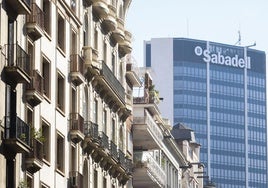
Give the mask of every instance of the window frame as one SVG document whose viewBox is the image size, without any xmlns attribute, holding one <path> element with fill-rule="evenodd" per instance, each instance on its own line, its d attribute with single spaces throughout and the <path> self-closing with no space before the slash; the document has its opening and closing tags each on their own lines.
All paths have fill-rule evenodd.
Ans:
<svg viewBox="0 0 268 188">
<path fill-rule="evenodd" d="M 56 144 L 55 148 L 56 150 L 55 155 L 56 153 L 56 158 L 55 165 L 56 171 L 62 175 L 64 175 L 65 169 L 65 138 L 63 134 L 62 134 L 58 131 L 56 131 Z M 59 139 L 63 142 L 62 143 L 58 143 Z M 58 163 L 59 161 L 60 163 L 60 164 Z M 59 155 L 60 153 L 60 157 Z M 60 147 L 61 146 L 63 147 Z"/>
<path fill-rule="evenodd" d="M 41 126 L 42 134 L 46 140 L 45 141 L 43 144 L 43 162 L 44 162 L 48 165 L 50 165 L 51 157 L 51 127 L 50 123 L 43 118 L 41 118 Z M 46 135 L 44 135 L 44 129 L 45 125 L 48 130 L 48 136 Z"/>
<path fill-rule="evenodd" d="M 59 10 L 57 13 L 57 20 L 56 24 L 57 23 L 56 27 L 57 41 L 56 39 L 57 43 L 57 49 L 64 55 L 65 55 L 66 49 L 66 26 L 65 17 Z M 63 22 L 63 26 L 62 24 Z M 62 29 L 59 29 L 60 28 Z"/>
<path fill-rule="evenodd" d="M 56 80 L 57 78 L 56 89 L 56 108 L 60 113 L 64 115 L 65 111 L 66 104 L 65 99 L 66 98 L 65 93 L 66 93 L 65 90 L 66 90 L 65 85 L 66 85 L 65 81 L 65 77 L 58 69 L 57 71 L 57 75 Z"/>
<path fill-rule="evenodd" d="M 49 102 L 50 102 L 51 94 L 51 62 L 43 53 L 41 57 L 42 59 L 42 69 L 43 85 L 43 95 L 45 99 Z M 48 68 L 47 66 L 48 70 L 46 70 L 48 71 L 44 70 L 44 64 L 47 64 Z M 43 72 L 46 71 L 46 74 Z M 46 76 L 44 75 L 49 74 Z"/>
<path fill-rule="evenodd" d="M 51 37 L 51 4 L 50 0 L 43 0 L 42 7 L 42 9 L 44 13 L 44 31 L 45 35 L 49 38 Z M 49 7 L 44 7 L 44 3 L 47 2 L 48 6 Z M 48 16 L 45 15 L 48 14 Z"/>
</svg>

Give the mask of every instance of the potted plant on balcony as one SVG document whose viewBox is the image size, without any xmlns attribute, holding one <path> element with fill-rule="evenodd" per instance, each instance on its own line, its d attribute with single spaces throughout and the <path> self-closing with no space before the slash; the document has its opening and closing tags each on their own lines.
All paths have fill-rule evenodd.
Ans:
<svg viewBox="0 0 268 188">
<path fill-rule="evenodd" d="M 27 182 L 25 180 L 21 180 L 19 183 L 18 188 L 28 188 Z"/>
<path fill-rule="evenodd" d="M 46 142 L 45 141 L 45 138 L 42 133 L 42 131 L 43 130 L 39 129 L 38 130 L 32 126 L 31 127 L 31 139 L 35 139 L 41 142 L 42 143 Z"/>
<path fill-rule="evenodd" d="M 155 85 L 150 85 L 148 89 L 149 89 L 149 102 L 152 103 L 156 102 L 157 104 L 159 101 L 159 91 L 157 90 L 155 90 Z"/>
<path fill-rule="evenodd" d="M 19 137 L 19 139 L 23 141 L 24 143 L 26 140 L 26 134 L 25 133 L 21 133 Z"/>
</svg>

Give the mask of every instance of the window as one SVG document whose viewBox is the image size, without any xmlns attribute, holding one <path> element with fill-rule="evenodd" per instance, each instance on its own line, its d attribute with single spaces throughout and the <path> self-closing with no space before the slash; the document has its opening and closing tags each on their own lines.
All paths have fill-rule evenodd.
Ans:
<svg viewBox="0 0 268 188">
<path fill-rule="evenodd" d="M 30 127 L 34 127 L 34 125 L 33 121 L 34 123 L 33 118 L 33 110 L 28 107 L 26 109 L 26 119 L 27 117 L 26 122 Z"/>
<path fill-rule="evenodd" d="M 124 137 L 123 130 L 123 126 L 120 126 L 120 130 L 119 135 L 120 133 L 119 138 L 119 147 L 122 151 L 124 148 Z"/>
<path fill-rule="evenodd" d="M 97 170 L 94 170 L 94 188 L 98 188 L 98 174 Z"/>
<path fill-rule="evenodd" d="M 118 80 L 122 83 L 124 83 L 124 79 L 122 78 L 124 78 L 123 73 L 123 64 L 121 61 L 119 69 L 119 76 Z"/>
<path fill-rule="evenodd" d="M 70 54 L 77 54 L 77 36 L 78 36 L 76 32 L 73 30 L 71 30 L 71 40 L 72 38 L 70 45 Z"/>
<path fill-rule="evenodd" d="M 104 40 L 103 47 L 103 59 L 106 64 L 107 64 L 107 45 Z"/>
<path fill-rule="evenodd" d="M 127 131 L 127 137 L 128 135 L 127 144 L 128 148 L 127 148 L 129 152 L 133 153 L 132 152 L 133 146 L 133 138 L 132 133 Z"/>
<path fill-rule="evenodd" d="M 106 188 L 107 186 L 107 181 L 105 177 L 103 177 L 103 188 Z"/>
<path fill-rule="evenodd" d="M 103 110 L 103 129 L 102 129 L 104 133 L 106 133 L 107 125 L 107 111 L 105 110 Z"/>
<path fill-rule="evenodd" d="M 42 134 L 45 139 L 44 143 L 43 144 L 43 159 L 48 162 L 50 162 L 50 127 L 48 123 L 43 120 L 42 121 Z"/>
<path fill-rule="evenodd" d="M 116 127 L 115 129 L 116 124 L 115 126 L 115 121 L 116 120 L 112 119 L 112 131 L 111 129 L 112 133 L 112 140 L 115 144 L 116 138 L 116 129 L 115 131 Z"/>
<path fill-rule="evenodd" d="M 76 15 L 77 11 L 77 2 L 76 1 L 78 0 L 71 0 L 71 8 L 72 10 Z"/>
<path fill-rule="evenodd" d="M 77 162 L 76 164 L 77 160 L 76 153 L 76 149 L 75 145 L 72 144 L 71 147 L 71 149 L 70 156 L 71 154 L 70 159 L 70 171 L 77 171 L 77 164 L 76 166 Z"/>
<path fill-rule="evenodd" d="M 77 100 L 76 94 L 77 96 L 75 88 L 72 87 L 71 90 L 71 99 L 70 112 L 72 113 L 76 113 L 77 112 L 76 108 L 77 110 L 76 105 L 77 107 L 77 102 L 76 98 Z"/>
<path fill-rule="evenodd" d="M 83 31 L 83 46 L 88 46 L 89 42 L 89 38 L 88 25 L 88 18 L 86 14 L 84 18 Z"/>
<path fill-rule="evenodd" d="M 50 23 L 51 23 L 50 21 L 51 17 L 50 19 L 51 15 L 50 4 L 50 0 L 43 0 L 43 4 L 44 20 L 44 28 L 45 32 L 49 35 L 51 35 L 51 28 Z"/>
<path fill-rule="evenodd" d="M 94 47 L 97 51 L 98 47 L 98 33 L 95 29 L 94 34 Z"/>
<path fill-rule="evenodd" d="M 93 121 L 94 123 L 98 123 L 98 101 L 96 100 L 94 100 L 93 109 Z"/>
<path fill-rule="evenodd" d="M 32 44 L 29 40 L 28 42 L 28 47 L 27 51 L 29 56 L 30 56 L 30 70 L 31 72 L 34 68 L 35 63 L 34 62 L 34 47 L 33 42 Z M 31 73 L 32 75 L 32 72 Z"/>
<path fill-rule="evenodd" d="M 50 99 L 50 64 L 48 60 L 44 57 L 42 59 L 42 68 L 43 84 L 43 92 L 45 96 L 49 99 Z"/>
<path fill-rule="evenodd" d="M 112 71 L 115 75 L 116 74 L 115 69 L 115 56 L 116 55 L 112 54 Z"/>
<path fill-rule="evenodd" d="M 57 79 L 57 106 L 63 113 L 65 109 L 64 100 L 65 102 L 65 81 L 63 76 L 59 73 L 58 72 Z"/>
<path fill-rule="evenodd" d="M 34 187 L 33 184 L 33 176 L 29 175 L 31 174 L 26 173 L 26 178 L 27 188 L 33 188 Z"/>
<path fill-rule="evenodd" d="M 56 153 L 57 154 L 56 159 L 57 170 L 62 171 L 60 172 L 64 172 L 64 152 L 65 154 L 64 145 L 64 137 L 62 136 L 58 133 L 57 134 L 57 138 Z"/>
<path fill-rule="evenodd" d="M 63 17 L 59 14 L 58 13 L 57 28 L 57 43 L 59 48 L 64 52 L 65 52 L 65 22 Z"/>
</svg>

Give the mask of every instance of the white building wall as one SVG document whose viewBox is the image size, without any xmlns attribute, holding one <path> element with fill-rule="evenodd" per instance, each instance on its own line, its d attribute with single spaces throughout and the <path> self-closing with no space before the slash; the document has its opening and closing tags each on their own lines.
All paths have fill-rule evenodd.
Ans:
<svg viewBox="0 0 268 188">
<path fill-rule="evenodd" d="M 173 125 L 173 106 L 174 102 L 173 95 L 173 39 L 171 38 L 152 38 L 151 41 L 151 66 L 153 70 L 154 71 L 158 74 L 154 77 L 154 81 L 156 90 L 159 90 L 159 94 L 164 100 L 160 102 L 159 107 L 161 111 L 162 116 L 164 117 L 168 117 L 171 121 L 171 125 Z M 166 72 L 170 73 L 168 74 L 164 73 Z M 161 71 L 161 70 L 165 70 L 166 71 Z"/>
</svg>

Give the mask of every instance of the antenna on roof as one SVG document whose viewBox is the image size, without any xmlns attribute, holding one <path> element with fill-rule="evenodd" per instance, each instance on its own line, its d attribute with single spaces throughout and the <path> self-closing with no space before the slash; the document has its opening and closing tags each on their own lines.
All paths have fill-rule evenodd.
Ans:
<svg viewBox="0 0 268 188">
<path fill-rule="evenodd" d="M 237 45 L 241 45 L 241 34 L 239 29 L 238 34 L 238 41 L 234 44 Z"/>
</svg>

